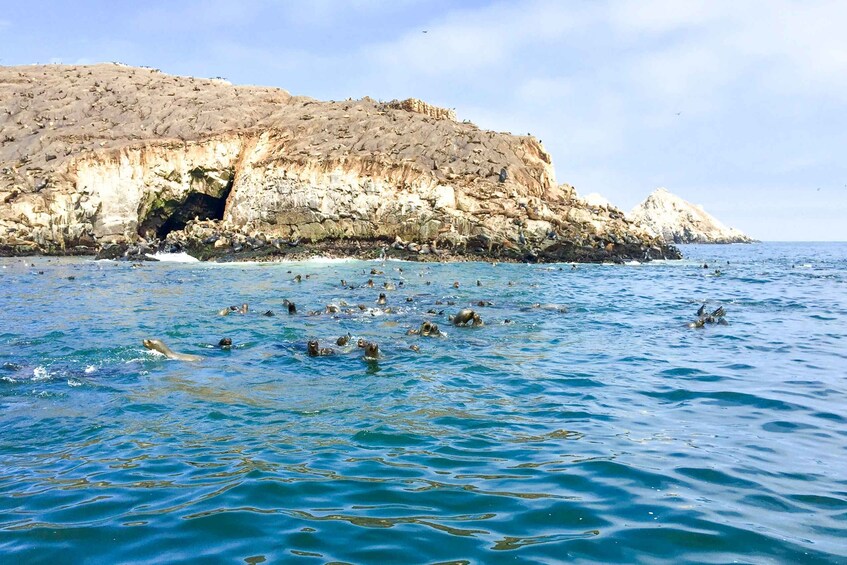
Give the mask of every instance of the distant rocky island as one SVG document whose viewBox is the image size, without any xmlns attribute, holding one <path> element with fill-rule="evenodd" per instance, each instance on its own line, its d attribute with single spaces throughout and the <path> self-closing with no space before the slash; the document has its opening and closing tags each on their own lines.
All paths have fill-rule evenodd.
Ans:
<svg viewBox="0 0 847 565">
<path fill-rule="evenodd" d="M 550 157 L 536 138 L 483 130 L 468 122 L 457 122 L 454 112 L 414 99 L 386 102 L 369 99 L 322 102 L 274 88 L 232 85 L 223 80 L 173 76 L 151 69 L 112 64 L 0 67 L 0 255 L 98 254 L 102 257 L 142 257 L 155 250 L 186 251 L 205 260 L 296 258 L 317 254 L 363 257 L 383 256 L 427 260 L 493 259 L 511 261 L 616 261 L 680 257 L 679 252 L 656 234 L 651 234 L 613 207 L 586 204 L 569 185 L 556 183 Z"/>
<path fill-rule="evenodd" d="M 709 214 L 700 206 L 692 204 L 673 194 L 664 188 L 658 188 L 630 212 L 628 218 L 646 229 L 652 234 L 662 237 L 665 242 L 678 244 L 697 243 L 725 244 L 730 243 L 750 243 L 755 241 L 737 229 L 728 227 Z"/>
</svg>

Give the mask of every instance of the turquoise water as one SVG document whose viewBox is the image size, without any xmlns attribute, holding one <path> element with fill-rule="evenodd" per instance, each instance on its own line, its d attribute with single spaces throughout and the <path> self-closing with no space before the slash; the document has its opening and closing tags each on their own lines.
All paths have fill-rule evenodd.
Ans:
<svg viewBox="0 0 847 565">
<path fill-rule="evenodd" d="M 762 244 L 749 246 L 683 246 L 686 261 L 638 265 L 526 265 L 311 262 L 268 265 L 144 264 L 39 259 L 0 259 L 0 554 L 5 562 L 181 562 L 205 559 L 253 563 L 299 560 L 308 562 L 660 562 L 845 563 L 847 554 L 847 244 Z M 368 364 L 357 350 L 317 359 L 304 355 L 308 338 L 330 347 L 345 332 L 379 342 L 383 358 Z M 396 313 L 305 314 L 341 300 L 373 307 L 383 281 L 405 285 L 385 293 Z M 477 308 L 486 323 L 481 328 L 450 328 L 445 315 L 483 299 L 494 304 Z M 177 351 L 205 355 L 200 363 L 167 360 L 142 348 L 141 339 L 158 336 Z M 725 307 L 729 324 L 687 329 L 701 303 Z M 405 335 L 425 319 L 436 320 L 448 335 L 439 339 Z M 248 315 L 217 316 L 219 308 L 246 301 L 252 306 Z M 229 352 L 210 347 L 226 335 L 237 345 Z M 285 314 L 285 298 L 298 304 L 297 316 Z M 359 288 L 342 289 L 340 278 Z"/>
</svg>

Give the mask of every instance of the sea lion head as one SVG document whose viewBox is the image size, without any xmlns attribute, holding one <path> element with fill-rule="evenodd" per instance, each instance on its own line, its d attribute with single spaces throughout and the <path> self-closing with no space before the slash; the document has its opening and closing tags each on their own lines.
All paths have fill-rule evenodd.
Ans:
<svg viewBox="0 0 847 565">
<path fill-rule="evenodd" d="M 296 307 L 295 303 L 291 302 L 288 302 L 287 306 L 289 315 L 290 314 L 296 314 Z"/>
<path fill-rule="evenodd" d="M 339 346 L 344 346 L 348 344 L 350 339 L 350 334 L 345 334 L 347 335 L 342 336 L 337 339 L 336 344 Z"/>
<path fill-rule="evenodd" d="M 386 304 L 386 297 L 385 293 L 380 293 L 377 302 L 378 304 L 382 305 Z"/>
<path fill-rule="evenodd" d="M 367 343 L 364 338 L 359 338 L 357 342 L 357 347 L 361 348 L 365 348 L 367 344 Z"/>
<path fill-rule="evenodd" d="M 309 340 L 307 346 L 307 351 L 309 356 L 319 356 L 319 344 L 317 340 Z"/>
<path fill-rule="evenodd" d="M 245 314 L 248 312 L 249 308 L 248 304 L 244 302 L 239 310 L 239 311 L 241 314 Z"/>
<path fill-rule="evenodd" d="M 231 348 L 232 344 L 232 342 L 231 338 L 224 337 L 226 338 L 223 338 L 219 341 L 218 346 L 222 349 L 227 349 Z"/>
<path fill-rule="evenodd" d="M 157 339 L 144 339 L 143 344 L 146 348 L 163 354 L 167 356 L 170 350 L 161 340 Z"/>
<path fill-rule="evenodd" d="M 379 356 L 379 348 L 377 344 L 372 342 L 367 342 L 364 348 L 365 350 L 364 358 L 369 359 L 377 359 Z"/>
</svg>

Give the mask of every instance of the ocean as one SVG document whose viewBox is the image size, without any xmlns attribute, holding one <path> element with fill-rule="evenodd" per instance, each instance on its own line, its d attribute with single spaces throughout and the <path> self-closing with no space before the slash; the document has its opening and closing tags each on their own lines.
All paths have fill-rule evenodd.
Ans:
<svg viewBox="0 0 847 565">
<path fill-rule="evenodd" d="M 319 260 L 273 264 L 127 263 L 75 258 L 0 259 L 0 561 L 22 563 L 277 562 L 418 563 L 683 563 L 847 563 L 847 243 L 765 243 L 727 246 L 681 246 L 686 260 L 623 265 L 432 263 Z M 159 338 L 178 352 L 204 356 L 200 362 L 172 361 L 143 347 L 144 338 Z M 726 323 L 689 328 L 703 303 L 709 312 L 724 307 Z M 452 327 L 447 316 L 472 307 L 485 323 L 478 327 Z M 355 342 L 359 337 L 379 343 L 379 360 L 365 361 Z M 428 319 L 446 334 L 436 338 L 406 334 Z M 311 338 L 336 354 L 309 358 L 305 347 Z M 219 309 L 248 302 L 249 313 L 219 316 Z M 233 339 L 230 351 L 215 347 L 223 336 Z M 335 339 L 350 333 L 351 345 L 338 347 Z M 285 300 L 294 301 L 298 314 L 288 315 Z M 380 292 L 386 293 L 386 307 L 375 303 Z"/>
</svg>

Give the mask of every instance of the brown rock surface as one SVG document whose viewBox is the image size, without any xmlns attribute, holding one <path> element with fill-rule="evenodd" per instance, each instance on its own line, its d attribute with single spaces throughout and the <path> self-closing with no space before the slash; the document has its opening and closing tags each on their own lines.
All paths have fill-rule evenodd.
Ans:
<svg viewBox="0 0 847 565">
<path fill-rule="evenodd" d="M 469 123 L 456 123 L 451 112 L 416 100 L 385 104 L 368 99 L 324 103 L 271 88 L 231 85 L 221 80 L 171 76 L 151 69 L 105 65 L 0 67 L 0 254 L 89 253 L 108 244 L 130 245 L 144 238 L 163 240 L 211 256 L 245 249 L 239 238 L 280 255 L 297 244 L 314 243 L 318 251 L 331 245 L 353 254 L 358 245 L 398 248 L 413 242 L 454 256 L 467 254 L 517 260 L 596 260 L 674 256 L 677 252 L 628 222 L 616 209 L 592 207 L 573 197 L 571 187 L 555 185 L 550 157 L 535 138 L 485 131 Z M 207 221 L 202 241 L 190 228 L 195 217 Z"/>
</svg>

